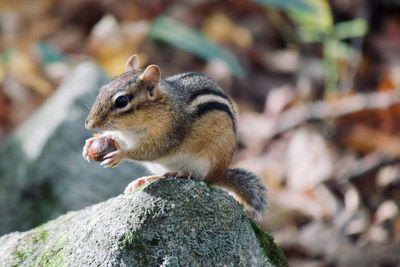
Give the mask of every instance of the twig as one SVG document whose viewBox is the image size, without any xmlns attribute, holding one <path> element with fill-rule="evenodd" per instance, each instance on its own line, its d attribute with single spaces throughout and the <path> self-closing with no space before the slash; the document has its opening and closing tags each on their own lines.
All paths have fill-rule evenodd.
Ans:
<svg viewBox="0 0 400 267">
<path fill-rule="evenodd" d="M 395 89 L 395 90 L 384 92 L 359 94 L 341 99 L 335 102 L 318 101 L 307 105 L 303 105 L 294 107 L 285 112 L 277 118 L 275 126 L 265 137 L 267 143 L 273 139 L 290 130 L 310 121 L 320 121 L 343 116 L 366 110 L 376 110 L 389 108 L 396 104 L 400 103 L 400 89 Z"/>
<path fill-rule="evenodd" d="M 353 182 L 360 178 L 366 176 L 364 175 L 372 174 L 376 172 L 380 169 L 387 166 L 396 164 L 400 162 L 400 155 L 392 156 L 390 157 L 376 154 L 372 154 L 367 156 L 362 159 L 357 161 L 348 169 L 337 174 L 333 182 L 337 184 L 344 184 L 349 182 Z"/>
</svg>

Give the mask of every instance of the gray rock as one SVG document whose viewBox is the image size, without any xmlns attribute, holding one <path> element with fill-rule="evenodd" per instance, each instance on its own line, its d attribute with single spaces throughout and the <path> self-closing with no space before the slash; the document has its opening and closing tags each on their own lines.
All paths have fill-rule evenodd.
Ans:
<svg viewBox="0 0 400 267">
<path fill-rule="evenodd" d="M 0 234 L 6 233 L 17 230 L 26 230 L 68 211 L 80 209 L 88 205 L 102 201 L 120 193 L 128 183 L 136 178 L 145 174 L 145 168 L 131 164 L 123 164 L 118 168 L 111 170 L 102 168 L 97 164 L 88 164 L 81 156 L 81 150 L 85 140 L 92 134 L 84 128 L 84 121 L 89 109 L 93 102 L 101 85 L 106 82 L 106 77 L 94 63 L 84 63 L 77 68 L 61 85 L 42 107 L 36 112 L 9 138 L 0 145 Z"/>
<path fill-rule="evenodd" d="M 249 220 L 237 202 L 226 193 L 218 188 L 210 187 L 204 183 L 190 180 L 169 178 L 157 181 L 131 194 L 118 196 L 107 201 L 76 212 L 70 212 L 31 231 L 11 233 L 0 238 L 0 266 L 6 266 L 287 266 L 286 261 L 271 239 Z"/>
</svg>

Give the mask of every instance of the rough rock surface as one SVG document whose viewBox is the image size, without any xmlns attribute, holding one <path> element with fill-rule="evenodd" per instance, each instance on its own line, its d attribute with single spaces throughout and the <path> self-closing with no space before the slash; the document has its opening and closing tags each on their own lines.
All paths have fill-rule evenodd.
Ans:
<svg viewBox="0 0 400 267">
<path fill-rule="evenodd" d="M 94 163 L 88 164 L 81 156 L 82 147 L 86 138 L 90 137 L 91 133 L 84 128 L 84 121 L 101 85 L 106 82 L 106 78 L 102 71 L 93 63 L 84 63 L 66 78 L 61 85 L 41 108 L 19 127 L 16 132 L 0 145 L 0 235 L 17 230 L 26 230 L 31 228 L 71 210 L 76 210 L 98 202 L 103 201 L 122 192 L 127 184 L 135 178 L 145 175 L 145 169 L 132 163 L 126 163 L 113 170 L 105 169 Z"/>
<path fill-rule="evenodd" d="M 204 183 L 189 180 L 168 178 L 157 181 L 131 194 L 119 196 L 76 212 L 70 212 L 30 231 L 21 233 L 17 232 L 0 237 L 0 262 L 2 266 L 286 266 L 286 262 L 280 251 L 274 244 L 271 238 L 249 221 L 242 209 L 228 194 L 218 188 L 210 187 Z"/>
</svg>

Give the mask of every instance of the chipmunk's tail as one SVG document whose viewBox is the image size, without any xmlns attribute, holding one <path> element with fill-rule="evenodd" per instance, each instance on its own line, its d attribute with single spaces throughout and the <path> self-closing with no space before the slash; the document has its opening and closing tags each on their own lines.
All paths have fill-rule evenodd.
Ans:
<svg viewBox="0 0 400 267">
<path fill-rule="evenodd" d="M 267 195 L 266 197 L 267 190 L 258 178 L 253 173 L 243 169 L 228 169 L 223 176 L 223 179 L 219 180 L 217 185 L 226 188 L 234 197 L 238 202 L 244 205 L 245 210 L 249 216 L 257 221 L 260 221 L 266 209 L 267 205 Z"/>
</svg>

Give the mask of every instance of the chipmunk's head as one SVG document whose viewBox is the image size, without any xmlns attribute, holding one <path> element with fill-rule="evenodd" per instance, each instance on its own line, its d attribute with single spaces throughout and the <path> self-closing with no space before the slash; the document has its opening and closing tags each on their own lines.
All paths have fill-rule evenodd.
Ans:
<svg viewBox="0 0 400 267">
<path fill-rule="evenodd" d="M 160 99 L 159 85 L 160 77 L 160 70 L 158 66 L 154 65 L 148 66 L 144 71 L 139 69 L 139 59 L 137 55 L 133 55 L 128 59 L 124 73 L 115 78 L 101 88 L 86 120 L 85 125 L 87 129 L 111 130 L 112 129 L 122 130 L 142 127 L 147 118 L 150 110 Z"/>
</svg>

